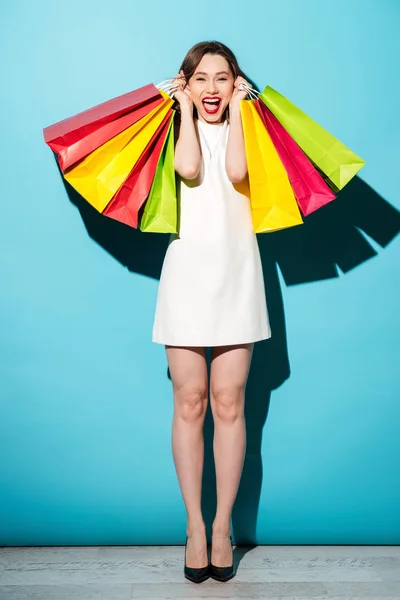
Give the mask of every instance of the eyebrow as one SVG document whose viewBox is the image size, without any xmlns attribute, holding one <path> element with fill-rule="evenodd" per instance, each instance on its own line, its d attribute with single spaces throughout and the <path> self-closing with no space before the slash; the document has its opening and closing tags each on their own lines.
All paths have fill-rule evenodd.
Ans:
<svg viewBox="0 0 400 600">
<path fill-rule="evenodd" d="M 221 72 L 217 72 L 216 75 L 220 74 L 224 74 L 228 75 L 230 74 L 226 71 L 219 71 Z M 196 75 L 200 74 L 207 75 L 207 73 L 205 72 L 199 71 L 194 74 Z"/>
</svg>

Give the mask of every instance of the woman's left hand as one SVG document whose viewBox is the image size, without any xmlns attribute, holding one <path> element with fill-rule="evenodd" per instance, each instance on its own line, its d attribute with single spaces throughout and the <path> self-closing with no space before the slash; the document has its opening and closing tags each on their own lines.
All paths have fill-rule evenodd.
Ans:
<svg viewBox="0 0 400 600">
<path fill-rule="evenodd" d="M 237 104 L 238 106 L 240 100 L 244 100 L 248 96 L 248 92 L 245 90 L 239 88 L 240 84 L 244 84 L 248 86 L 249 87 L 251 87 L 249 83 L 242 77 L 238 76 L 235 81 L 234 84 L 234 90 L 231 99 L 229 103 L 231 107 Z"/>
</svg>

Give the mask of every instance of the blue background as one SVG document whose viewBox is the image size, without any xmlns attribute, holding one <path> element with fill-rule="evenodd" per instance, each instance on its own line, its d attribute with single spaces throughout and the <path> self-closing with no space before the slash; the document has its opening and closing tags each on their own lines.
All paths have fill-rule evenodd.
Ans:
<svg viewBox="0 0 400 600">
<path fill-rule="evenodd" d="M 387 544 L 400 542 L 399 430 L 399 334 L 398 173 L 399 145 L 398 104 L 399 2 L 393 1 L 339 0 L 329 4 L 311 0 L 188 3 L 76 0 L 67 2 L 7 0 L 0 7 L 0 48 L 2 60 L 1 163 L 2 197 L 0 351 L 1 402 L 0 449 L 0 545 L 123 544 L 172 544 L 185 542 L 185 513 L 170 449 L 173 404 L 164 346 L 152 344 L 151 335 L 159 272 L 168 236 L 139 233 L 100 215 L 64 187 L 52 154 L 42 139 L 43 127 L 132 89 L 176 75 L 186 50 L 199 41 L 217 39 L 232 48 L 246 74 L 260 88 L 271 84 L 367 161 L 365 167 L 332 204 L 311 215 L 300 228 L 259 236 L 272 329 L 272 340 L 256 344 L 247 394 L 248 451 L 233 517 L 233 538 L 238 542 L 309 544 Z M 205 430 L 207 448 L 204 478 L 204 513 L 208 523 L 216 510 L 211 446 L 212 422 L 208 412 Z"/>
</svg>

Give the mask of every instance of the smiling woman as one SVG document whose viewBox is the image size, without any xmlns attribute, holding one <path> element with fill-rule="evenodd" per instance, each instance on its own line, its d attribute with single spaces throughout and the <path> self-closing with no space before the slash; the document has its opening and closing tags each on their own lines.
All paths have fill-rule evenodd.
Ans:
<svg viewBox="0 0 400 600">
<path fill-rule="evenodd" d="M 176 130 L 174 161 L 180 205 L 179 232 L 171 237 L 161 272 L 153 330 L 153 341 L 165 345 L 174 392 L 174 410 L 172 440 L 174 460 L 187 512 L 187 552 L 185 556 L 185 576 L 198 584 L 209 576 L 225 581 L 233 576 L 233 560 L 230 530 L 230 518 L 240 479 L 245 449 L 244 394 L 254 343 L 269 338 L 271 334 L 265 296 L 261 259 L 252 221 L 247 184 L 247 163 L 239 103 L 248 95 L 240 86 L 246 81 L 231 50 L 219 42 L 203 42 L 189 50 L 174 81 L 174 95 L 180 117 Z M 201 492 L 203 449 L 202 431 L 208 397 L 208 379 L 205 350 L 212 347 L 210 379 L 210 400 L 214 422 L 214 455 L 217 475 L 218 505 L 212 528 L 211 563 L 207 564 L 207 542 L 201 508 Z"/>
</svg>

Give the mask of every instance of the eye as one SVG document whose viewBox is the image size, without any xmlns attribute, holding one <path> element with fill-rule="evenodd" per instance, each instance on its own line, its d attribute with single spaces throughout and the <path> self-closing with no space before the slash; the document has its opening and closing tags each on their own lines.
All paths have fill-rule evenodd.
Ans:
<svg viewBox="0 0 400 600">
<path fill-rule="evenodd" d="M 197 79 L 196 77 L 196 81 L 202 81 L 206 80 L 202 77 L 198 77 Z M 227 81 L 227 78 L 220 78 L 217 80 L 222 81 Z"/>
</svg>

